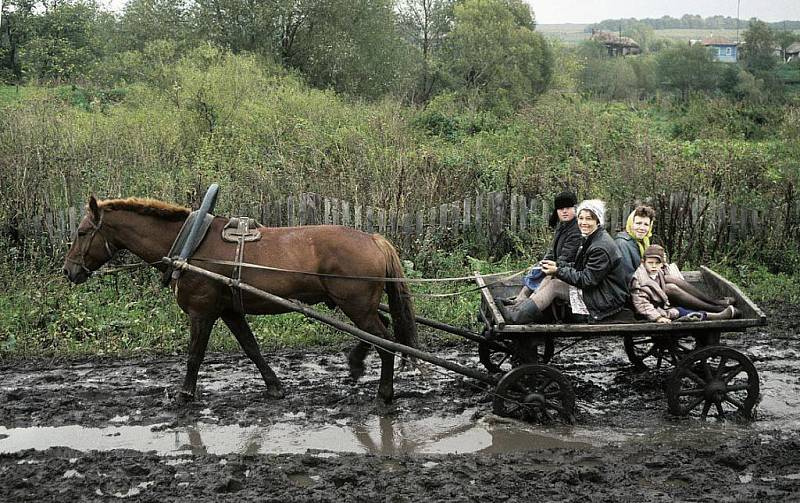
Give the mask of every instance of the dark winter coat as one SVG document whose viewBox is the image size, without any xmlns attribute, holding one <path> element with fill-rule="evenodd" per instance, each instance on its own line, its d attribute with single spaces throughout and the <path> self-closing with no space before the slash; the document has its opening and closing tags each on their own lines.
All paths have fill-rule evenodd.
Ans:
<svg viewBox="0 0 800 503">
<path fill-rule="evenodd" d="M 592 235 L 585 238 L 577 253 L 574 263 L 563 267 L 559 267 L 556 273 L 557 278 L 582 290 L 584 302 L 590 314 L 590 321 L 599 321 L 615 314 L 622 310 L 625 306 L 629 297 L 628 280 L 623 267 L 621 255 L 613 239 L 601 225 Z"/>
<path fill-rule="evenodd" d="M 626 276 L 629 280 L 633 277 L 634 273 L 641 263 L 641 254 L 636 240 L 626 232 L 624 231 L 618 233 L 614 239 L 615 244 L 619 250 Z"/>
<path fill-rule="evenodd" d="M 560 221 L 555 230 L 553 242 L 551 249 L 544 255 L 544 260 L 551 260 L 559 263 L 568 264 L 574 261 L 577 251 L 583 239 L 577 224 L 577 218 L 574 218 L 570 221 L 565 223 Z"/>
</svg>

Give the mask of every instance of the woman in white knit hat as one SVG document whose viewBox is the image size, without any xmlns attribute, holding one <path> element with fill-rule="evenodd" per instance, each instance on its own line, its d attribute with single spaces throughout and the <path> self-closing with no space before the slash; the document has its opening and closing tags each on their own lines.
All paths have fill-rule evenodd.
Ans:
<svg viewBox="0 0 800 503">
<path fill-rule="evenodd" d="M 509 324 L 525 324 L 543 321 L 545 309 L 556 299 L 569 303 L 573 315 L 584 316 L 590 321 L 597 322 L 614 315 L 624 308 L 629 296 L 627 280 L 620 253 L 612 238 L 603 227 L 605 212 L 605 205 L 602 200 L 590 199 L 582 202 L 577 209 L 578 226 L 583 237 L 583 241 L 578 251 L 574 262 L 567 263 L 542 260 L 542 270 L 548 277 L 534 294 L 524 301 L 509 307 L 501 307 L 504 317 Z"/>
</svg>

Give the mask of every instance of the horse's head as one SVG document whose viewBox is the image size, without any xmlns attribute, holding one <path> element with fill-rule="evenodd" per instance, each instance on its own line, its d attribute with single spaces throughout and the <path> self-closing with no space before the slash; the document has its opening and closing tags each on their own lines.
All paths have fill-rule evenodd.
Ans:
<svg viewBox="0 0 800 503">
<path fill-rule="evenodd" d="M 71 282 L 78 284 L 85 282 L 93 272 L 109 261 L 117 249 L 104 234 L 103 223 L 103 210 L 99 208 L 96 198 L 91 196 L 88 203 L 86 215 L 79 224 L 75 232 L 73 240 L 64 262 L 63 272 Z"/>
</svg>

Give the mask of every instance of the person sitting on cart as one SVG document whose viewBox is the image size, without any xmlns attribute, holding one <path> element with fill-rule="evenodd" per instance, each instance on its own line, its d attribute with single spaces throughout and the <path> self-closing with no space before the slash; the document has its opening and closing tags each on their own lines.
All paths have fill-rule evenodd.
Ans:
<svg viewBox="0 0 800 503">
<path fill-rule="evenodd" d="M 701 298 L 696 297 L 673 282 L 668 282 L 669 276 L 665 275 L 666 254 L 664 248 L 658 245 L 650 245 L 645 249 L 640 266 L 636 270 L 630 282 L 630 289 L 632 301 L 636 314 L 649 321 L 661 323 L 670 323 L 674 320 L 683 321 L 695 321 L 732 319 L 738 315 L 738 311 L 731 305 L 712 304 Z"/>
<path fill-rule="evenodd" d="M 553 242 L 543 259 L 566 264 L 574 261 L 576 254 L 582 239 L 576 218 L 577 197 L 572 191 L 563 191 L 554 198 L 554 209 L 549 219 L 549 226 L 555 228 Z M 523 287 L 516 296 L 503 301 L 508 304 L 515 304 L 523 301 L 531 295 L 539 286 L 546 275 L 541 271 L 541 261 L 533 266 L 529 272 L 523 279 Z"/>
<path fill-rule="evenodd" d="M 630 214 L 627 219 L 625 230 L 618 233 L 614 239 L 616 244 L 620 251 L 623 261 L 623 265 L 629 280 L 640 265 L 644 251 L 651 243 L 650 240 L 653 233 L 653 227 L 656 213 L 652 207 L 645 205 L 638 205 Z"/>
<path fill-rule="evenodd" d="M 543 260 L 541 264 L 542 270 L 547 276 L 535 293 L 519 304 L 501 308 L 505 320 L 511 324 L 525 324 L 543 321 L 545 310 L 557 299 L 569 304 L 573 316 L 597 323 L 624 310 L 629 297 L 628 284 L 619 250 L 611 237 L 603 227 L 606 204 L 599 200 L 585 200 L 577 207 L 577 221 L 583 240 L 573 263 L 561 264 L 551 260 Z"/>
</svg>

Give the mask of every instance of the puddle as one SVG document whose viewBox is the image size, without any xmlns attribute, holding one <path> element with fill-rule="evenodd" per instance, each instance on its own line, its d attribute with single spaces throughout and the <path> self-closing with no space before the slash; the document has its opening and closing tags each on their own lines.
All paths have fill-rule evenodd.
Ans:
<svg viewBox="0 0 800 503">
<path fill-rule="evenodd" d="M 600 443 L 588 433 L 575 437 L 566 430 L 538 430 L 533 426 L 515 423 L 477 421 L 473 419 L 474 409 L 457 416 L 439 417 L 402 422 L 389 418 L 375 418 L 367 423 L 346 425 L 336 424 L 316 427 L 288 422 L 262 426 L 241 427 L 236 425 L 225 426 L 201 423 L 192 427 L 171 429 L 162 426 L 115 426 L 104 428 L 88 428 L 75 425 L 58 427 L 0 428 L 0 435 L 7 436 L 0 441 L 0 452 L 9 453 L 31 448 L 43 450 L 57 445 L 83 451 L 95 450 L 132 449 L 142 451 L 155 451 L 162 455 L 209 454 L 305 453 L 309 451 L 349 452 L 387 455 L 400 454 L 434 454 L 478 452 L 499 453 L 548 448 L 586 448 Z"/>
</svg>

